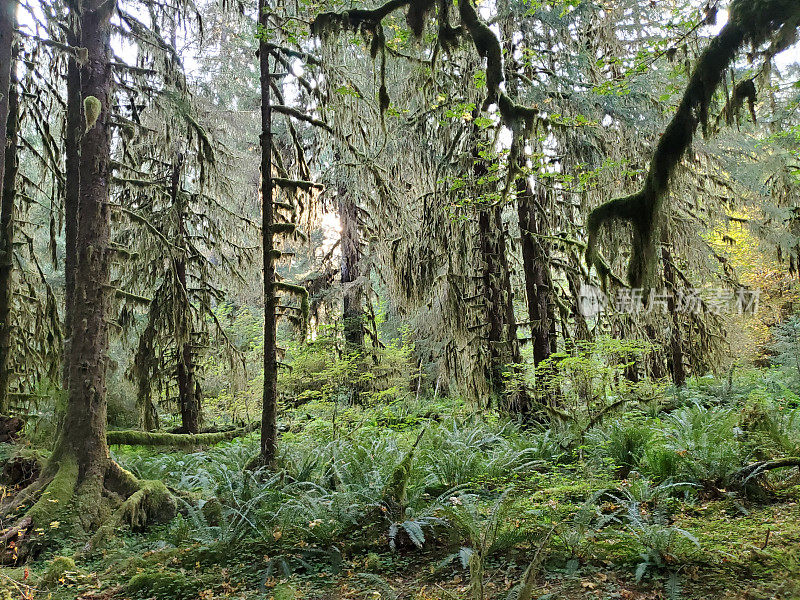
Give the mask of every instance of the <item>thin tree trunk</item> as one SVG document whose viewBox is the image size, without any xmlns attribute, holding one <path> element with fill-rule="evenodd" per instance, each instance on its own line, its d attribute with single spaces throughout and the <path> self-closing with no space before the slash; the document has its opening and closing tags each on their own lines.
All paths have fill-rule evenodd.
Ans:
<svg viewBox="0 0 800 600">
<path fill-rule="evenodd" d="M 9 407 L 8 399 L 9 383 L 8 363 L 11 337 L 10 307 L 12 290 L 11 285 L 13 231 L 14 181 L 11 181 L 11 190 L 7 190 L 5 172 L 7 160 L 6 155 L 10 134 L 7 130 L 7 125 L 10 119 L 12 52 L 16 2 L 12 0 L 0 0 L 0 194 L 2 201 L 0 208 L 0 415 L 6 415 Z"/>
<path fill-rule="evenodd" d="M 81 95 L 91 113 L 99 113 L 95 122 L 88 122 L 81 144 L 79 216 L 76 243 L 77 256 L 72 307 L 72 339 L 69 368 L 69 395 L 62 428 L 54 452 L 53 460 L 70 459 L 77 461 L 80 480 L 87 490 L 102 489 L 104 476 L 109 464 L 109 454 L 106 442 L 107 402 L 106 391 L 106 374 L 108 359 L 108 314 L 111 296 L 109 281 L 110 271 L 110 209 L 108 205 L 110 176 L 110 125 L 112 72 L 110 62 L 110 19 L 117 3 L 104 0 L 84 0 L 81 6 L 81 47 L 87 49 L 88 59 L 81 70 Z"/>
<path fill-rule="evenodd" d="M 361 287 L 356 282 L 361 275 L 360 270 L 360 241 L 357 206 L 344 188 L 340 187 L 338 191 L 341 228 L 341 281 L 343 288 L 343 326 L 346 349 L 347 353 L 363 350 L 364 340 L 362 298 Z"/>
<path fill-rule="evenodd" d="M 271 464 L 275 459 L 277 438 L 277 374 L 276 307 L 275 285 L 276 275 L 274 253 L 274 235 L 273 226 L 275 221 L 273 199 L 272 160 L 273 143 L 272 138 L 272 110 L 270 94 L 270 65 L 268 44 L 262 39 L 259 45 L 260 85 L 261 93 L 261 152 L 262 234 L 263 260 L 264 319 L 264 358 L 263 369 L 264 373 L 261 434 L 260 459 L 265 464 Z M 265 30 L 269 27 L 266 0 L 259 0 L 259 22 Z"/>
<path fill-rule="evenodd" d="M 16 77 L 12 75 L 11 84 L 8 90 L 8 107 L 6 136 L 7 146 L 5 150 L 0 207 L 0 415 L 8 414 L 10 406 L 10 386 L 12 375 L 10 368 L 12 333 L 13 265 L 13 255 L 16 189 L 15 185 L 18 169 L 17 150 L 18 140 L 19 96 L 16 87 Z"/>
<path fill-rule="evenodd" d="M 661 249 L 665 282 L 669 293 L 667 302 L 672 321 L 670 341 L 670 351 L 671 357 L 670 366 L 673 382 L 678 388 L 686 384 L 686 373 L 684 364 L 682 330 L 679 315 L 676 309 L 675 296 L 677 288 L 675 270 L 670 251 L 666 245 L 662 245 Z"/>
</svg>

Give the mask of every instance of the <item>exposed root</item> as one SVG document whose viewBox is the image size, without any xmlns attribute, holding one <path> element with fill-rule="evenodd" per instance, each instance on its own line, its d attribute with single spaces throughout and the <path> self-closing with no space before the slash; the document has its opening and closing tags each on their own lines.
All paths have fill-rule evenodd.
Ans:
<svg viewBox="0 0 800 600">
<path fill-rule="evenodd" d="M 109 461 L 105 470 L 81 475 L 76 459 L 63 458 L 57 465 L 55 475 L 48 479 L 42 478 L 21 492 L 22 499 L 16 499 L 10 506 L 16 512 L 38 495 L 36 502 L 7 529 L 0 536 L 0 563 L 19 563 L 46 544 L 44 533 L 60 525 L 55 521 L 63 521 L 72 524 L 69 534 L 81 538 L 89 532 L 94 532 L 80 554 L 84 554 L 97 548 L 114 536 L 117 530 L 124 527 L 140 530 L 152 523 L 171 519 L 176 513 L 176 500 L 161 481 L 141 481 L 113 461 Z"/>
<path fill-rule="evenodd" d="M 18 508 L 35 496 L 39 489 L 44 489 L 35 504 L 11 527 L 0 536 L 0 545 L 3 549 L 0 553 L 0 563 L 16 562 L 25 558 L 35 544 L 35 540 L 29 534 L 33 527 L 43 527 L 56 521 L 58 514 L 68 508 L 78 482 L 78 465 L 76 459 L 64 458 L 58 464 L 56 473 L 49 481 L 46 476 L 21 492 L 24 497 L 19 503 L 12 503 Z"/>
<path fill-rule="evenodd" d="M 83 556 L 95 551 L 113 539 L 116 531 L 121 528 L 127 526 L 134 530 L 143 530 L 147 525 L 157 522 L 170 520 L 176 513 L 176 504 L 174 498 L 162 482 L 154 480 L 139 481 L 139 489 L 125 500 L 113 514 L 96 532 L 86 543 L 79 556 Z"/>
</svg>

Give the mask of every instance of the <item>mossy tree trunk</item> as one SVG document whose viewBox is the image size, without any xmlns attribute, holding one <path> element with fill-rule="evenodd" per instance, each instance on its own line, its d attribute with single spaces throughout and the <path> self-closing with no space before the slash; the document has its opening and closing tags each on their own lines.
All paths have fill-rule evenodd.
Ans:
<svg viewBox="0 0 800 600">
<path fill-rule="evenodd" d="M 9 407 L 9 395 L 10 375 L 8 367 L 11 341 L 11 313 L 13 250 L 14 196 L 14 177 L 5 174 L 9 169 L 8 163 L 16 163 L 16 110 L 12 110 L 17 101 L 16 90 L 11 89 L 13 34 L 14 30 L 16 2 L 12 0 L 0 0 L 0 194 L 2 201 L 0 208 L 0 415 L 7 414 Z"/>
<path fill-rule="evenodd" d="M 552 284 L 550 269 L 550 255 L 548 246 L 540 237 L 547 229 L 544 224 L 546 217 L 542 203 L 543 197 L 536 198 L 526 177 L 520 176 L 517 181 L 517 209 L 521 239 L 521 244 L 528 313 L 534 362 L 537 366 L 556 350 L 555 317 L 551 302 Z"/>
<path fill-rule="evenodd" d="M 552 284 L 549 247 L 540 236 L 549 232 L 544 206 L 545 194 L 535 194 L 530 182 L 524 140 L 517 138 L 511 158 L 517 164 L 511 165 L 516 171 L 516 201 L 528 314 L 534 362 L 537 366 L 556 350 L 555 317 L 551 302 Z M 511 99 L 518 102 L 518 78 L 514 75 L 522 68 L 516 59 L 517 47 L 514 41 L 518 24 L 513 17 L 514 9 L 512 3 L 506 1 L 503 5 L 509 17 L 503 21 L 505 62 L 504 62 L 507 93 Z M 534 171 L 539 165 L 533 164 Z M 524 38 L 518 42 L 524 44 Z"/>
<path fill-rule="evenodd" d="M 510 273 L 506 251 L 506 230 L 503 223 L 500 204 L 481 208 L 478 217 L 478 242 L 483 262 L 481 270 L 481 278 L 486 309 L 489 368 L 488 379 L 491 391 L 496 401 L 514 404 L 510 407 L 514 412 L 527 410 L 518 400 L 506 398 L 506 391 L 504 373 L 510 364 L 517 364 L 521 362 L 510 280 Z"/>
<path fill-rule="evenodd" d="M 664 280 L 668 294 L 667 307 L 670 314 L 672 323 L 670 339 L 670 351 L 669 362 L 673 383 L 680 388 L 686 383 L 686 374 L 684 356 L 682 328 L 680 317 L 677 311 L 676 301 L 677 285 L 675 269 L 671 253 L 668 246 L 663 244 L 661 250 Z"/>
<path fill-rule="evenodd" d="M 360 260 L 361 256 L 358 213 L 358 207 L 343 185 L 338 189 L 341 232 L 341 281 L 343 289 L 343 331 L 347 353 L 363 351 L 364 341 L 364 330 L 363 326 L 364 314 L 362 306 L 362 291 L 358 281 L 361 276 Z"/>
<path fill-rule="evenodd" d="M 76 245 L 77 250 L 72 323 L 73 334 L 69 362 L 69 398 L 61 435 L 56 445 L 55 456 L 70 455 L 79 462 L 82 480 L 97 478 L 101 481 L 108 461 L 108 449 L 105 441 L 106 419 L 106 377 L 108 346 L 108 316 L 111 298 L 110 281 L 110 210 L 108 206 L 110 179 L 110 121 L 112 76 L 110 61 L 110 19 L 115 3 L 98 0 L 85 0 L 81 7 L 81 46 L 88 50 L 88 61 L 83 65 L 81 75 L 81 95 L 86 106 L 99 103 L 100 112 L 95 123 L 90 123 L 87 115 L 87 129 L 81 142 L 79 215 Z"/>
<path fill-rule="evenodd" d="M 262 224 L 264 326 L 263 389 L 260 459 L 263 464 L 271 464 L 275 459 L 277 438 L 277 370 L 276 307 L 275 230 L 275 209 L 273 201 L 272 154 L 273 150 L 272 113 L 270 82 L 270 46 L 263 38 L 259 44 L 260 89 L 261 93 L 261 164 Z M 267 0 L 259 0 L 259 23 L 266 31 L 269 27 Z"/>
<path fill-rule="evenodd" d="M 170 192 L 176 220 L 176 245 L 181 253 L 173 260 L 173 267 L 176 280 L 175 292 L 176 296 L 175 334 L 176 354 L 176 375 L 178 391 L 178 399 L 182 425 L 181 433 L 196 434 L 200 432 L 201 412 L 199 385 L 195 376 L 196 365 L 193 341 L 193 328 L 187 281 L 187 257 L 189 250 L 184 215 L 184 208 L 181 198 L 181 178 L 183 155 L 178 154 L 173 165 Z"/>
<path fill-rule="evenodd" d="M 488 356 L 486 377 L 492 401 L 501 407 L 515 412 L 527 410 L 527 398 L 507 398 L 504 373 L 510 364 L 519 364 L 521 360 L 513 302 L 510 270 L 507 253 L 507 230 L 502 219 L 502 205 L 496 202 L 483 200 L 482 196 L 487 190 L 487 184 L 479 183 L 490 175 L 486 161 L 480 154 L 480 134 L 476 127 L 473 132 L 473 144 L 472 152 L 475 192 L 479 200 L 477 220 L 477 247 L 481 263 L 477 275 L 484 301 L 485 337 Z"/>
</svg>

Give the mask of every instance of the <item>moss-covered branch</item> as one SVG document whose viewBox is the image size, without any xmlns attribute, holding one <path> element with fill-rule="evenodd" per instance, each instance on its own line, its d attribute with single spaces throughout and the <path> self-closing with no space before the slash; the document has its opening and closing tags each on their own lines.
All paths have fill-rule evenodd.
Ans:
<svg viewBox="0 0 800 600">
<path fill-rule="evenodd" d="M 688 84 L 676 113 L 657 145 L 643 188 L 637 194 L 612 200 L 600 206 L 591 213 L 587 222 L 588 242 L 586 255 L 588 264 L 594 264 L 603 275 L 603 268 L 598 260 L 597 245 L 598 234 L 604 224 L 615 220 L 628 221 L 633 227 L 632 252 L 628 272 L 629 282 L 634 286 L 646 285 L 652 277 L 658 243 L 659 218 L 673 174 L 693 140 L 698 125 L 706 125 L 712 97 L 721 83 L 727 69 L 745 43 L 750 42 L 757 47 L 788 22 L 797 19 L 800 14 L 800 4 L 795 0 L 735 0 L 731 6 L 729 22 L 713 40 L 701 56 Z"/>
<path fill-rule="evenodd" d="M 159 432 L 147 432 L 135 430 L 108 431 L 107 436 L 108 445 L 139 445 L 185 447 L 211 445 L 243 436 L 257 429 L 258 424 L 254 423 L 245 427 L 216 433 L 186 434 L 175 434 Z"/>
<path fill-rule="evenodd" d="M 274 235 L 290 235 L 295 233 L 297 228 L 295 223 L 275 223 L 270 226 L 270 232 Z"/>
<path fill-rule="evenodd" d="M 298 180 L 277 177 L 273 177 L 272 180 L 274 184 L 280 187 L 298 189 L 309 191 L 313 189 L 323 189 L 324 187 L 322 184 L 310 181 Z"/>
<path fill-rule="evenodd" d="M 272 105 L 272 110 L 276 112 L 280 113 L 305 122 L 314 126 L 324 129 L 325 131 L 332 132 L 331 127 L 326 123 L 289 106 L 281 105 Z"/>
</svg>

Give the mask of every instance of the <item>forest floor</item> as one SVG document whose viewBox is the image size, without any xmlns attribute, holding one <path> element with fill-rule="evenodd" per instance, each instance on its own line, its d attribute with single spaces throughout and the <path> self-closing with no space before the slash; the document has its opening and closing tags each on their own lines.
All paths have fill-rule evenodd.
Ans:
<svg viewBox="0 0 800 600">
<path fill-rule="evenodd" d="M 281 473 L 247 471 L 244 467 L 257 448 L 257 435 L 190 453 L 130 447 L 114 447 L 115 458 L 139 476 L 163 479 L 182 501 L 178 518 L 143 532 L 122 532 L 100 551 L 76 565 L 58 556 L 70 556 L 76 548 L 57 523 L 51 526 L 50 545 L 29 565 L 0 569 L 0 598 L 209 600 L 215 598 L 268 599 L 474 599 L 479 578 L 485 599 L 514 598 L 513 590 L 538 550 L 542 559 L 531 598 L 710 599 L 800 599 L 800 475 L 796 468 L 777 471 L 764 481 L 755 496 L 724 488 L 725 474 L 763 455 L 769 436 L 775 456 L 779 439 L 784 446 L 800 439 L 799 409 L 777 404 L 795 398 L 771 399 L 770 410 L 752 420 L 752 389 L 739 393 L 737 408 L 712 402 L 714 394 L 705 389 L 665 412 L 633 408 L 576 440 L 569 428 L 529 431 L 490 415 L 477 420 L 455 401 L 398 403 L 391 407 L 337 409 L 320 401 L 286 413 Z M 403 461 L 411 464 L 398 507 L 386 497 Z M 774 418 L 766 428 L 760 416 L 773 414 Z M 743 437 L 732 429 L 750 424 Z M 414 452 L 413 444 L 422 429 L 426 431 Z"/>
</svg>

